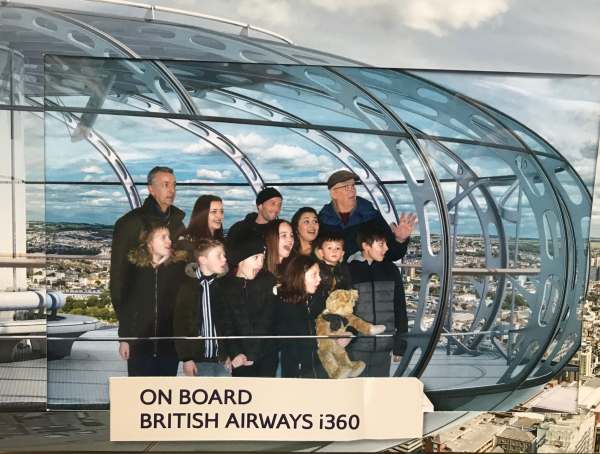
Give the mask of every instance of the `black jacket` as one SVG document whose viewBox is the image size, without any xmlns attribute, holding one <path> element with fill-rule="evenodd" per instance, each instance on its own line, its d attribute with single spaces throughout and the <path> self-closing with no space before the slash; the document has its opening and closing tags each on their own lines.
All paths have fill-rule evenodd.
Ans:
<svg viewBox="0 0 600 454">
<path fill-rule="evenodd" d="M 174 337 L 193 337 L 200 336 L 199 327 L 199 322 L 203 317 L 201 300 L 204 289 L 196 275 L 197 264 L 191 263 L 185 267 L 185 274 L 177 295 L 174 319 Z M 185 340 L 181 339 L 175 341 L 175 345 L 179 359 L 183 361 L 193 360 L 197 362 L 207 361 L 216 359 L 207 359 L 205 355 L 205 340 Z M 210 309 L 212 318 L 216 327 L 218 324 L 217 319 L 221 314 L 216 302 L 219 298 L 216 289 L 217 277 L 210 285 Z M 224 360 L 226 356 L 223 341 L 218 339 L 218 360 Z M 217 331 L 217 337 L 221 334 Z"/>
<path fill-rule="evenodd" d="M 237 238 L 241 238 L 256 237 L 263 238 L 266 229 L 269 223 L 261 224 L 256 223 L 258 213 L 254 212 L 246 215 L 244 219 L 233 224 L 228 231 L 227 238 L 227 244 L 230 245 L 235 242 Z"/>
<path fill-rule="evenodd" d="M 216 319 L 217 324 L 216 328 L 220 336 L 268 336 L 275 335 L 274 318 L 274 312 L 277 298 L 272 291 L 277 281 L 272 274 L 266 271 L 262 271 L 252 280 L 247 280 L 230 274 L 220 279 L 215 282 L 215 289 L 218 295 L 218 301 L 219 315 Z M 230 339 L 224 340 L 225 351 L 231 359 L 241 353 L 245 354 L 248 360 L 257 360 L 276 349 L 275 342 L 262 339 L 244 338 L 246 339 Z"/>
<path fill-rule="evenodd" d="M 173 337 L 173 316 L 177 292 L 183 272 L 184 263 L 181 254 L 175 253 L 173 258 L 157 267 L 153 267 L 148 253 L 137 249 L 129 253 L 129 259 L 133 268 L 128 281 L 123 291 L 123 298 L 117 310 L 117 315 L 119 322 L 118 333 L 120 337 Z M 145 342 L 138 340 L 129 342 L 135 352 L 142 351 L 174 355 L 173 340 Z"/>
<path fill-rule="evenodd" d="M 340 263 L 333 266 L 329 265 L 320 260 L 319 264 L 321 281 L 317 290 L 311 299 L 310 309 L 312 317 L 316 318 L 325 308 L 327 298 L 332 291 L 339 289 L 352 289 L 352 282 L 349 269 L 347 263 Z"/>
<path fill-rule="evenodd" d="M 161 212 L 156 201 L 152 196 L 148 196 L 141 207 L 132 210 L 117 220 L 113 233 L 111 255 L 110 282 L 110 289 L 111 299 L 114 309 L 118 314 L 124 299 L 124 294 L 128 289 L 134 267 L 128 260 L 128 253 L 138 246 L 140 233 L 143 228 L 158 222 L 166 222 L 169 228 L 171 241 L 175 241 L 185 228 L 183 221 L 185 213 L 175 206 L 171 206 L 165 215 Z"/>
<path fill-rule="evenodd" d="M 350 261 L 349 265 L 353 287 L 359 291 L 359 298 L 355 306 L 355 315 L 374 324 L 384 324 L 386 328 L 385 334 L 399 334 L 408 332 L 408 322 L 404 289 L 401 272 L 394 263 L 386 259 L 381 262 L 373 261 L 370 265 L 361 255 Z M 397 355 L 403 354 L 406 347 L 405 341 L 396 336 L 392 338 L 358 338 L 349 346 L 350 350 L 365 351 L 392 351 Z"/>
<path fill-rule="evenodd" d="M 304 338 L 302 339 L 280 339 L 282 376 L 289 378 L 327 378 L 317 355 L 317 340 L 313 338 Z M 312 335 L 316 335 L 316 329 L 315 318 L 312 314 L 315 310 L 311 310 L 311 299 L 304 303 L 293 304 L 280 300 L 277 306 L 276 317 L 277 334 L 281 336 Z"/>
</svg>

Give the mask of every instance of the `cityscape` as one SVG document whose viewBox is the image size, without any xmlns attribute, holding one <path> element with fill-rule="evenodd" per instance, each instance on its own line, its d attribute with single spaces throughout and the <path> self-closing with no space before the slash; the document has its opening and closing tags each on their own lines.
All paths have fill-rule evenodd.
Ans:
<svg viewBox="0 0 600 454">
<path fill-rule="evenodd" d="M 585 452 L 598 451 L 600 443 L 600 378 L 595 377 L 600 371 L 600 341 L 596 335 L 600 326 L 600 243 L 592 243 L 591 262 L 588 293 L 582 309 L 583 328 L 581 349 L 564 370 L 527 401 L 515 407 L 511 413 L 490 412 L 480 413 L 470 412 L 469 417 L 422 440 L 409 440 L 391 449 L 396 452 Z M 27 230 L 28 254 L 44 253 L 45 244 L 52 244 L 52 252 L 48 251 L 46 268 L 31 268 L 28 273 L 28 285 L 33 289 L 45 287 L 63 292 L 68 299 L 63 312 L 96 317 L 109 327 L 117 323 L 108 292 L 112 226 L 61 223 L 57 224 L 30 223 Z M 485 299 L 491 301 L 495 296 L 497 280 L 491 276 L 482 277 L 463 275 L 454 276 L 451 315 L 446 322 L 449 329 L 455 332 L 471 331 L 475 312 L 480 298 L 481 279 L 489 279 Z M 421 283 L 420 276 L 420 243 L 417 238 L 412 241 L 403 264 L 409 319 L 414 320 Z M 512 285 L 509 279 L 504 300 L 497 316 L 498 326 L 524 327 L 532 314 L 524 298 L 517 296 L 512 303 Z M 485 264 L 483 241 L 479 236 L 457 236 L 455 268 L 483 268 Z M 519 241 L 518 256 L 515 261 L 513 244 L 509 248 L 509 265 L 515 268 L 534 270 L 539 267 L 539 245 L 536 239 L 523 239 Z M 435 315 L 437 297 L 439 293 L 439 280 L 430 280 L 428 302 L 431 320 Z M 519 280 L 520 288 L 534 291 L 536 285 L 534 276 L 522 276 Z M 479 349 L 493 348 L 491 342 L 480 343 Z M 507 348 L 508 336 L 501 336 L 501 343 Z M 511 304 L 516 304 L 512 312 Z"/>
</svg>

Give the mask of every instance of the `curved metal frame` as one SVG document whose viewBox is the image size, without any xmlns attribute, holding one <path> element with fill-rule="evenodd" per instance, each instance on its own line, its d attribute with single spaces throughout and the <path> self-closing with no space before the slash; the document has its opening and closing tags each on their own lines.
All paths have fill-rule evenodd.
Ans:
<svg viewBox="0 0 600 454">
<path fill-rule="evenodd" d="M 566 221 L 572 226 L 569 215 L 564 206 L 564 199 L 555 188 L 563 189 L 561 184 L 551 184 L 553 175 L 543 169 L 535 152 L 530 149 L 527 145 L 510 127 L 499 120 L 493 115 L 501 115 L 506 119 L 514 121 L 505 115 L 490 107 L 418 77 L 411 74 L 409 75 L 418 79 L 431 86 L 457 97 L 483 114 L 485 118 L 491 121 L 503 130 L 511 134 L 524 150 L 537 165 L 537 169 L 541 171 L 547 180 L 546 186 L 551 189 L 559 208 L 561 215 L 562 228 L 561 237 L 567 241 L 567 250 L 569 250 L 568 244 L 573 241 L 573 236 L 567 237 L 565 232 L 569 231 Z M 544 354 L 547 350 L 556 334 L 558 323 L 564 313 L 566 292 L 562 292 L 560 310 L 555 310 L 553 320 L 551 332 L 555 334 L 546 337 L 545 347 L 539 345 L 537 351 L 532 353 L 537 359 L 529 358 L 524 367 L 514 375 L 517 365 L 525 359 L 528 350 L 522 350 L 500 382 L 507 381 L 513 382 L 525 381 L 525 377 L 530 374 L 535 366 L 541 367 L 540 363 Z M 527 298 L 529 306 L 535 311 L 541 312 L 542 308 L 541 295 L 537 299 L 537 304 L 533 304 L 532 298 Z M 538 140 L 545 144 L 556 155 L 556 159 L 563 163 L 567 162 L 550 145 L 537 136 Z M 565 267 L 558 265 L 558 269 L 567 268 L 567 274 L 573 277 L 573 266 L 568 267 L 568 261 Z M 559 351 L 562 343 L 558 341 L 550 355 L 556 355 Z M 540 243 L 544 238 L 544 226 L 537 226 L 540 233 Z M 530 131 L 523 125 L 515 122 L 525 131 Z M 556 241 L 557 236 L 555 231 L 551 238 Z M 583 183 L 579 180 L 580 187 L 585 187 Z M 565 285 L 569 278 L 565 275 Z M 535 205 L 537 209 L 542 212 L 547 210 L 539 210 L 539 206 Z M 571 310 L 571 317 L 574 317 L 574 311 Z M 577 175 L 567 163 L 573 174 Z M 549 371 L 545 377 L 552 376 Z M 513 163 L 506 162 L 513 168 Z M 560 368 L 553 368 L 555 373 Z M 588 190 L 583 191 L 589 196 Z M 522 186 L 527 187 L 527 183 Z M 568 353 L 565 357 L 569 357 Z"/>
<path fill-rule="evenodd" d="M 398 221 L 397 213 L 391 197 L 374 170 L 356 153 L 341 141 L 325 131 L 320 131 L 312 129 L 293 129 L 289 130 L 303 137 L 317 145 L 343 164 L 348 169 L 353 171 L 352 160 L 361 167 L 363 173 L 357 172 L 360 181 L 370 195 L 372 201 L 376 205 L 386 221 L 390 223 Z M 216 93 L 221 93 L 233 100 L 230 104 L 223 99 L 216 99 L 212 101 L 267 119 L 283 122 L 294 122 L 302 124 L 309 124 L 304 119 L 274 106 L 228 90 L 212 90 Z M 383 198 L 384 203 L 376 195 L 377 191 Z M 246 105 L 242 106 L 237 100 L 243 100 Z M 327 145 L 323 145 L 322 141 L 326 141 Z"/>
<path fill-rule="evenodd" d="M 458 205 L 463 198 L 468 197 L 478 216 L 485 245 L 485 262 L 486 268 L 506 268 L 508 264 L 508 256 L 506 244 L 506 237 L 501 214 L 496 205 L 495 201 L 488 188 L 485 179 L 480 179 L 467 163 L 447 147 L 438 141 L 430 140 L 434 145 L 439 148 L 442 153 L 449 157 L 458 165 L 460 170 L 455 172 L 449 165 L 429 154 L 431 158 L 440 164 L 447 172 L 453 176 L 457 185 L 463 190 L 447 203 L 449 212 L 453 207 Z M 498 311 L 504 298 L 504 292 L 506 276 L 500 275 L 498 281 L 497 288 L 503 291 L 497 291 L 494 301 L 490 305 L 485 304 L 486 295 L 488 290 L 488 279 L 484 281 L 479 288 L 481 296 L 469 331 L 487 331 L 491 329 Z M 500 257 L 495 257 L 491 254 L 489 227 L 492 223 L 495 227 L 501 244 Z M 484 337 L 480 334 L 473 334 L 466 339 L 469 349 L 475 349 Z M 478 189 L 486 200 L 487 209 L 483 211 L 473 192 Z M 456 218 L 452 225 L 457 226 Z"/>
<path fill-rule="evenodd" d="M 421 283 L 429 282 L 432 274 L 437 274 L 440 278 L 440 294 L 436 317 L 429 328 L 423 329 L 422 322 L 425 310 L 425 304 L 420 304 L 417 311 L 417 316 L 411 334 L 422 335 L 425 339 L 426 344 L 423 348 L 413 344 L 418 337 L 411 337 L 407 339 L 407 349 L 396 371 L 396 375 L 403 374 L 418 347 L 423 351 L 409 375 L 419 376 L 423 373 L 429 361 L 438 342 L 447 313 L 449 294 L 448 290 L 451 282 L 449 218 L 440 183 L 436 176 L 428 156 L 420 146 L 417 139 L 408 126 L 382 103 L 368 90 L 360 86 L 356 82 L 339 71 L 329 67 L 328 70 L 343 80 L 355 87 L 356 91 L 365 97 L 377 107 L 385 117 L 389 125 L 394 126 L 410 136 L 410 147 L 420 161 L 425 174 L 424 184 L 418 186 L 402 159 L 396 146 L 386 137 L 384 141 L 404 173 L 412 193 L 420 223 L 421 239 L 430 242 L 427 219 L 424 210 L 425 205 L 430 201 L 435 204 L 440 222 L 441 246 L 436 258 L 429 248 L 422 248 L 422 266 Z M 421 285 L 420 290 L 419 301 L 424 302 L 428 295 L 428 285 Z M 363 119 L 377 127 L 368 117 L 360 112 Z"/>
<path fill-rule="evenodd" d="M 141 199 L 138 192 L 132 177 L 123 161 L 115 149 L 99 134 L 92 129 L 86 131 L 85 138 L 103 157 L 107 163 L 111 166 L 125 192 L 128 199 L 129 205 L 133 208 L 141 206 Z M 79 124 L 79 118 L 68 112 L 63 112 L 45 111 L 45 113 L 64 124 L 73 131 L 76 130 Z M 36 101 L 29 98 L 28 101 L 31 105 L 38 107 L 43 107 Z M 45 118 L 42 113 L 41 118 Z"/>
<path fill-rule="evenodd" d="M 262 179 L 257 171 L 242 150 L 238 147 L 225 136 L 202 122 L 187 120 L 183 121 L 177 120 L 171 122 L 177 125 L 212 144 L 229 157 L 242 173 L 256 194 L 265 186 Z M 157 68 L 158 72 L 168 80 L 188 113 L 195 115 L 200 115 L 192 99 L 180 82 L 162 62 L 152 60 L 151 64 Z M 128 57 L 136 59 L 142 58 L 126 46 L 103 32 L 89 25 L 75 19 L 61 16 L 65 19 L 110 42 Z M 155 92 L 167 108 L 171 104 L 154 82 L 155 74 L 150 73 L 144 76 L 150 79 L 145 86 L 155 88 Z M 204 133 L 204 135 L 198 134 L 197 127 Z M 153 108 L 157 105 L 148 101 Z M 222 141 L 226 146 L 220 145 Z"/>
<path fill-rule="evenodd" d="M 510 144 L 513 152 L 497 154 L 514 172 L 516 180 L 497 204 L 483 180 L 473 184 L 477 176 L 459 156 L 435 138 L 423 137 L 463 169 L 463 174 L 456 172 L 439 160 L 440 165 L 451 174 L 457 185 L 457 195 L 447 203 L 431 162 L 436 159 L 419 142 L 420 133 L 405 122 L 368 86 L 362 86 L 347 69 L 340 68 L 324 68 L 350 88 L 342 96 L 345 105 L 367 124 L 376 129 L 380 126 L 354 103 L 359 98 L 365 99 L 390 129 L 402 131 L 407 138 L 384 136 L 382 140 L 404 175 L 418 210 L 422 241 L 430 242 L 425 206 L 431 202 L 435 203 L 440 218 L 441 246 L 440 253 L 434 256 L 428 247 L 423 247 L 423 266 L 422 283 L 428 282 L 432 274 L 440 275 L 442 288 L 436 318 L 430 327 L 422 329 L 428 285 L 422 285 L 413 337 L 408 337 L 409 349 L 399 368 L 399 373 L 408 368 L 411 357 L 418 348 L 422 353 L 410 373 L 420 377 L 439 341 L 449 309 L 452 277 L 450 242 L 451 211 L 465 198 L 469 199 L 479 217 L 486 246 L 486 266 L 506 266 L 507 260 L 507 244 L 502 221 L 519 222 L 518 214 L 508 212 L 502 206 L 516 189 L 530 200 L 540 238 L 542 264 L 537 294 L 528 295 L 509 274 L 501 275 L 495 300 L 489 307 L 485 303 L 485 283 L 466 347 L 476 349 L 484 337 L 476 329 L 482 323 L 481 332 L 493 328 L 503 299 L 507 278 L 513 283 L 513 291 L 522 292 L 532 312 L 527 327 L 513 332 L 518 339 L 517 354 L 508 360 L 508 367 L 498 384 L 478 390 L 515 388 L 520 383 L 536 383 L 548 377 L 562 367 L 578 346 L 577 307 L 581 301 L 567 299 L 567 289 L 583 296 L 585 289 L 585 273 L 576 272 L 587 265 L 587 251 L 582 237 L 584 212 L 590 206 L 591 196 L 570 164 L 544 140 L 515 120 L 489 106 L 447 89 L 411 73 L 390 70 L 390 74 L 402 75 L 415 81 L 407 93 L 387 92 L 394 100 L 408 99 L 436 109 L 438 123 L 469 137 L 484 137 L 492 143 Z M 138 80 L 151 89 L 157 101 L 138 97 L 114 98 L 137 108 L 153 112 L 200 114 L 190 94 L 168 67 L 159 61 L 153 61 L 149 72 L 137 74 Z M 350 169 L 352 161 L 356 161 L 366 174 L 365 186 L 378 207 L 382 207 L 372 190 L 380 191 L 391 212 L 388 217 L 397 217 L 392 199 L 374 171 L 349 147 L 326 131 L 291 129 L 324 149 Z M 213 145 L 230 158 L 257 192 L 264 184 L 252 162 L 230 141 L 216 130 L 196 120 L 167 120 Z M 132 206 L 140 203 L 136 188 L 117 154 L 101 136 L 90 130 L 86 138 L 104 157 L 116 172 Z M 106 33 L 86 23 L 60 13 L 44 10 L 45 14 L 74 25 L 107 44 L 98 48 L 110 47 L 127 58 L 140 59 L 139 55 Z M 417 82 L 448 97 L 453 97 L 471 110 L 452 112 L 419 95 Z M 252 103 L 242 110 L 253 113 L 253 104 L 288 122 L 308 124 L 305 120 L 281 109 L 223 89 L 225 94 Z M 404 143 L 414 153 L 423 169 L 425 177 L 422 184 L 417 183 L 399 153 L 398 146 Z M 557 177 L 559 171 L 568 171 L 581 193 L 583 201 L 575 204 Z M 293 63 L 304 63 L 297 58 L 259 43 L 249 43 L 240 37 L 231 37 L 234 41 L 281 57 Z M 490 254 L 490 236 L 486 225 L 495 224 L 501 246 L 501 255 L 498 259 Z M 537 154 L 517 133 L 519 129 L 533 137 L 544 149 L 545 157 Z M 178 102 L 173 103 L 156 82 L 157 77 L 165 80 L 177 96 Z M 556 212 L 556 221 L 545 230 L 543 218 L 545 212 Z M 77 127 L 78 118 L 66 113 L 62 121 L 69 127 Z M 478 189 L 485 199 L 488 209 L 482 210 L 473 194 Z M 90 48 L 67 37 L 65 41 L 90 54 Z M 567 352 L 561 350 L 575 331 L 575 337 Z M 554 253 L 544 256 L 550 240 L 553 245 Z M 42 29 L 37 31 L 55 37 L 60 29 L 54 32 Z M 287 67 L 288 73 L 298 78 L 293 67 Z M 542 196 L 535 186 L 540 184 L 545 188 Z M 574 259 L 562 251 L 574 250 Z M 126 62 L 135 71 L 136 62 Z M 411 112 L 410 104 L 400 107 Z M 411 110 L 413 114 L 423 115 L 417 110 Z M 455 125 L 453 119 L 466 128 Z M 332 145 L 342 151 L 331 150 Z M 514 152 L 520 153 L 515 161 Z M 547 299 L 543 291 L 550 292 Z"/>
<path fill-rule="evenodd" d="M 581 331 L 577 329 L 580 322 L 577 318 L 577 308 L 583 301 L 587 284 L 587 273 L 578 274 L 578 270 L 587 269 L 589 260 L 589 252 L 585 246 L 586 242 L 582 222 L 585 218 L 585 211 L 591 214 L 591 195 L 578 174 L 574 170 L 571 165 L 540 136 L 512 118 L 486 105 L 485 109 L 502 118 L 504 122 L 517 124 L 526 134 L 532 134 L 537 141 L 558 155 L 554 160 L 561 162 L 561 169 L 550 165 L 549 158 L 537 159 L 538 165 L 542 167 L 561 203 L 562 217 L 569 235 L 565 238 L 567 243 L 564 251 L 573 250 L 575 254 L 565 285 L 570 281 L 570 290 L 580 289 L 575 293 L 580 295 L 579 300 L 571 299 L 571 304 L 565 304 L 567 297 L 567 288 L 563 293 L 563 302 L 552 333 L 536 364 L 532 369 L 534 377 L 529 377 L 524 381 L 537 382 L 549 379 L 565 366 L 569 359 L 579 347 L 581 335 Z M 575 183 L 579 183 L 579 188 L 582 198 L 581 204 L 575 204 L 571 198 L 566 192 L 563 185 L 556 177 L 556 172 L 565 168 L 570 171 Z M 554 365 L 551 361 L 560 354 L 565 341 L 574 333 L 576 338 L 570 347 Z M 579 222 L 573 222 L 571 214 L 581 213 Z M 572 329 L 566 329 L 565 322 Z M 574 244 L 575 248 L 570 248 L 569 244 Z"/>
</svg>

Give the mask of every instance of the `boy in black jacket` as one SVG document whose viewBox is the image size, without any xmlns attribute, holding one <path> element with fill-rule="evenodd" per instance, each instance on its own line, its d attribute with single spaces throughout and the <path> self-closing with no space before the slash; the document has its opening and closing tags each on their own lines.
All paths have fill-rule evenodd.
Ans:
<svg viewBox="0 0 600 454">
<path fill-rule="evenodd" d="M 314 254 L 319 260 L 319 265 L 321 282 L 317 291 L 311 300 L 310 309 L 312 315 L 315 319 L 325 308 L 325 303 L 327 298 L 332 291 L 340 289 L 348 290 L 352 288 L 352 283 L 349 268 L 344 259 L 344 238 L 340 232 L 328 230 L 321 231 L 314 243 Z"/>
<path fill-rule="evenodd" d="M 189 264 L 186 268 L 186 277 L 178 292 L 174 320 L 174 335 L 180 337 L 214 337 L 220 334 L 216 329 L 220 308 L 216 307 L 215 282 L 219 276 L 226 272 L 226 259 L 223 245 L 219 240 L 201 239 L 194 251 L 196 262 Z M 231 371 L 230 359 L 226 357 L 222 342 L 213 339 L 183 340 L 176 340 L 175 345 L 179 358 L 183 363 L 183 373 L 188 376 L 229 376 Z"/>
<path fill-rule="evenodd" d="M 349 353 L 352 360 L 363 360 L 366 364 L 366 369 L 362 376 L 389 376 L 392 352 L 395 357 L 403 354 L 406 347 L 405 341 L 401 339 L 396 335 L 408 331 L 408 323 L 404 290 L 401 273 L 393 261 L 385 258 L 388 248 L 385 231 L 375 224 L 367 223 L 357 233 L 357 242 L 362 250 L 349 258 L 349 266 L 353 287 L 359 291 L 359 299 L 355 307 L 355 314 L 360 317 L 374 324 L 385 324 L 387 333 L 392 333 L 396 334 L 392 339 L 388 337 L 378 338 L 373 337 L 356 339 L 348 348 Z M 402 257 L 406 252 L 408 240 L 401 244 L 403 248 Z"/>
</svg>

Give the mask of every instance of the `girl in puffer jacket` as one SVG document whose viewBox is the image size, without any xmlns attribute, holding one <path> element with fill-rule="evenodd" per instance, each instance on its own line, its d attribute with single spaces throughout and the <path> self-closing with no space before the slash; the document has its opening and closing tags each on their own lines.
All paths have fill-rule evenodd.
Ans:
<svg viewBox="0 0 600 454">
<path fill-rule="evenodd" d="M 139 246 L 128 253 L 128 260 L 133 266 L 130 278 L 124 287 L 121 304 L 116 311 L 119 322 L 119 337 L 173 337 L 173 314 L 178 287 L 182 277 L 186 254 L 181 251 L 176 252 L 172 250 L 168 227 L 160 224 L 149 226 L 141 232 Z M 134 339 L 119 342 L 119 354 L 123 360 L 128 360 L 128 376 L 173 376 L 177 375 L 178 361 L 172 340 L 153 340 Z"/>
</svg>

